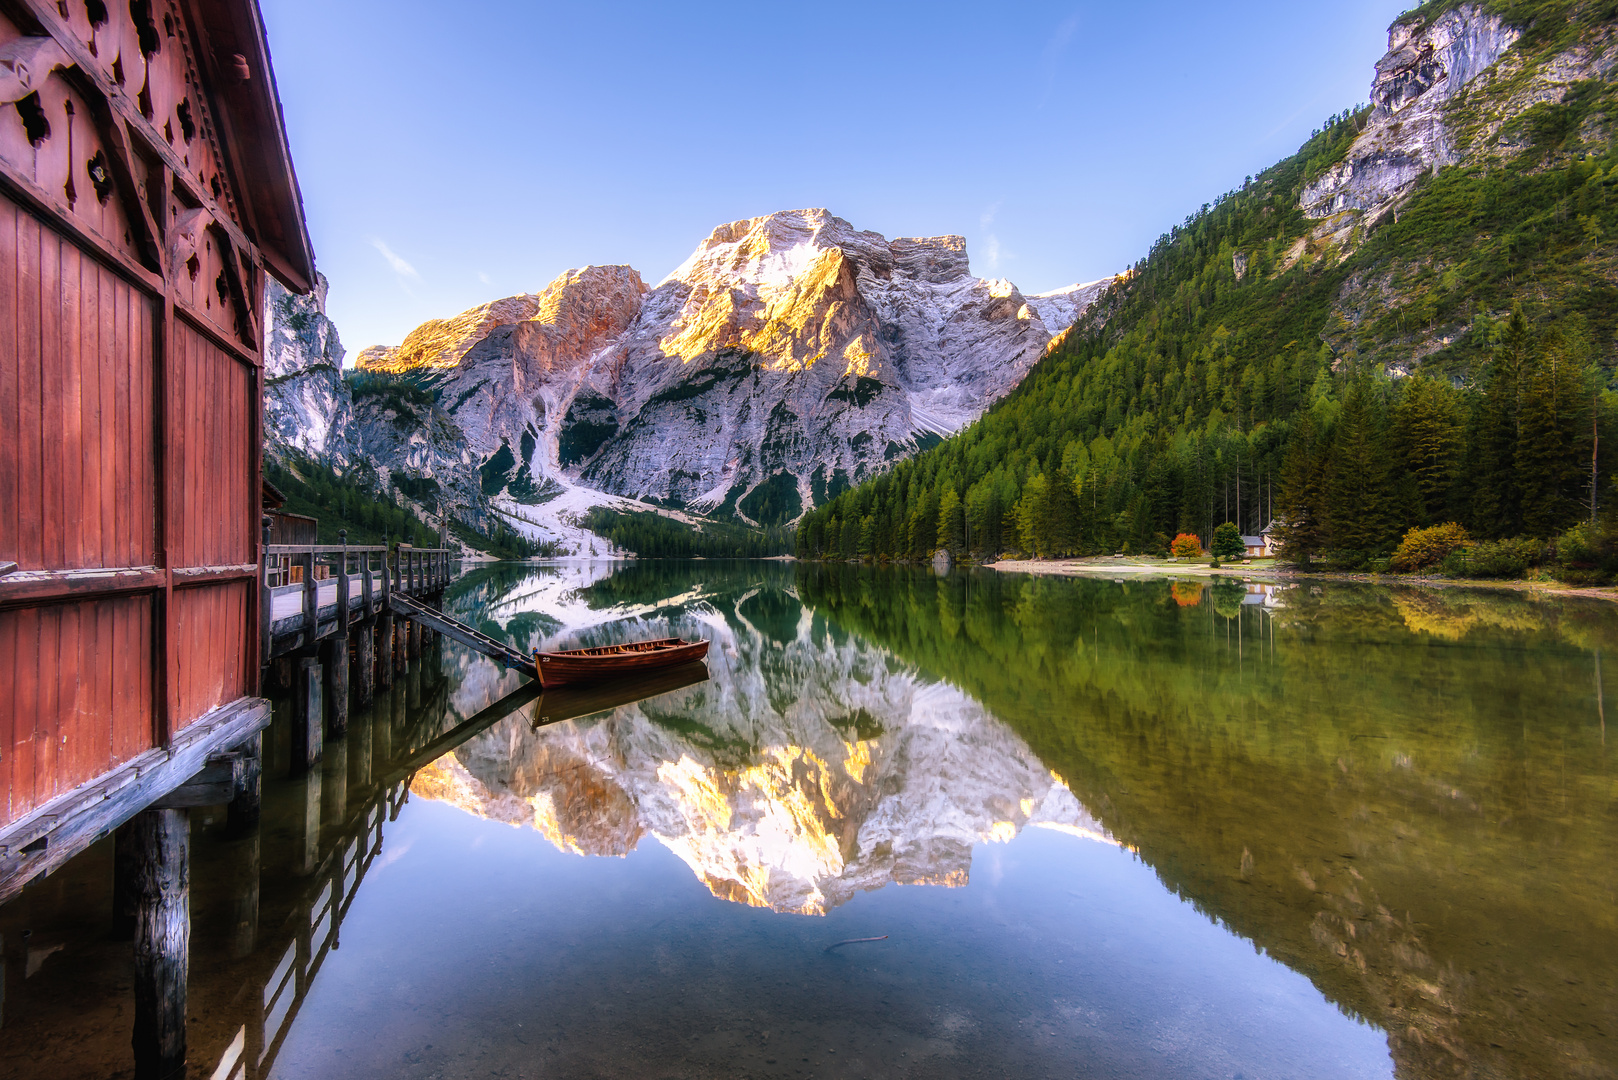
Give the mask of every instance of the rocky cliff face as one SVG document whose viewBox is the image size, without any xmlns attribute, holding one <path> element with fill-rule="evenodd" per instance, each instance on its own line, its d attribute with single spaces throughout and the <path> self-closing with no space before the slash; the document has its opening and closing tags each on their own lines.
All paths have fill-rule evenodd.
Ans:
<svg viewBox="0 0 1618 1080">
<path fill-rule="evenodd" d="M 789 593 L 767 586 L 736 596 L 697 591 L 639 608 L 589 608 L 579 600 L 581 580 L 598 571 L 572 567 L 564 575 L 522 590 L 523 599 L 495 613 L 514 626 L 530 608 L 562 622 L 565 636 L 595 624 L 630 619 L 636 635 L 678 633 L 711 637 L 710 682 L 593 718 L 535 729 L 524 715 L 508 719 L 416 775 L 412 790 L 488 818 L 536 828 L 560 849 L 590 856 L 620 856 L 649 838 L 670 848 L 720 898 L 786 912 L 821 915 L 861 892 L 895 884 L 966 885 L 975 844 L 1009 840 L 1031 824 L 1112 842 L 1101 827 L 1016 735 L 960 690 L 928 680 L 861 638 L 829 633 Z M 475 710 L 489 691 L 486 687 L 461 706 Z"/>
<path fill-rule="evenodd" d="M 1408 191 L 1421 176 L 1458 160 L 1454 140 L 1446 115 L 1449 102 L 1494 64 L 1521 34 L 1472 4 L 1446 13 L 1430 24 L 1401 21 L 1390 29 L 1389 52 L 1377 64 L 1370 97 L 1374 107 L 1370 121 L 1345 160 L 1307 186 L 1301 198 L 1307 214 L 1318 219 L 1353 211 L 1375 220 L 1383 209 Z"/>
<path fill-rule="evenodd" d="M 1530 48 L 1520 29 L 1476 3 L 1466 3 L 1429 18 L 1407 17 L 1392 25 L 1387 54 L 1377 63 L 1370 94 L 1373 110 L 1368 124 L 1343 160 L 1307 185 L 1300 200 L 1307 215 L 1322 220 L 1321 234 L 1347 247 L 1354 226 L 1372 226 L 1400 204 L 1422 176 L 1450 165 L 1492 163 L 1516 156 L 1529 142 L 1519 122 L 1534 106 L 1562 103 L 1579 83 L 1609 81 L 1618 65 L 1610 30 L 1564 43 L 1546 34 Z M 1587 148 L 1605 148 L 1605 135 L 1592 126 Z"/>
<path fill-rule="evenodd" d="M 307 296 L 293 296 L 271 277 L 265 291 L 265 437 L 269 449 L 290 448 L 314 457 L 345 463 L 347 459 L 347 439 L 353 419 L 351 394 L 342 376 L 343 348 L 336 328 L 324 313 L 328 283 L 319 275 L 315 289 Z"/>
<path fill-rule="evenodd" d="M 1051 339 L 1093 301 L 1099 285 L 1025 298 L 1010 281 L 975 278 L 961 237 L 888 240 L 819 210 L 806 209 L 721 225 L 671 276 L 652 289 L 628 266 L 594 266 L 567 272 L 538 294 L 507 298 L 416 329 L 400 347 L 368 349 L 359 356 L 361 369 L 407 376 L 430 392 L 432 406 L 401 410 L 398 395 L 357 402 L 350 442 L 383 476 L 396 472 L 433 482 L 443 502 L 466 508 L 485 495 L 523 519 L 555 518 L 560 507 L 580 509 L 590 498 L 552 499 L 583 490 L 768 523 L 788 520 L 834 491 L 962 428 L 1020 381 Z"/>
</svg>

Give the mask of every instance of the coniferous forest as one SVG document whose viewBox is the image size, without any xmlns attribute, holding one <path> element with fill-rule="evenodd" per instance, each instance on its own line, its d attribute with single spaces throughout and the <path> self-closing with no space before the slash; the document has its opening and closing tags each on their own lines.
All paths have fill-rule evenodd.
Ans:
<svg viewBox="0 0 1618 1080">
<path fill-rule="evenodd" d="M 1599 574 L 1610 565 L 1618 523 L 1618 491 L 1612 482 L 1618 400 L 1611 391 L 1618 313 L 1618 148 L 1613 144 L 1614 93 L 1607 83 L 1578 83 L 1561 104 L 1537 104 L 1513 122 L 1516 153 L 1431 173 L 1393 217 L 1346 246 L 1324 241 L 1299 206 L 1304 185 L 1341 160 L 1371 115 L 1368 108 L 1333 116 L 1295 156 L 1249 180 L 1170 231 L 1053 347 L 1019 387 L 963 433 L 806 514 L 796 534 L 800 557 L 915 559 L 941 549 L 966 557 L 1165 553 L 1178 533 L 1194 534 L 1205 547 L 1223 522 L 1254 534 L 1274 520 L 1289 560 L 1341 569 L 1385 568 L 1409 530 L 1456 523 L 1462 541 L 1435 549 L 1455 569 L 1508 575 L 1553 558 L 1572 573 Z M 1611 18 L 1589 5 L 1544 2 L 1519 47 L 1528 54 L 1560 48 L 1583 20 Z"/>
</svg>

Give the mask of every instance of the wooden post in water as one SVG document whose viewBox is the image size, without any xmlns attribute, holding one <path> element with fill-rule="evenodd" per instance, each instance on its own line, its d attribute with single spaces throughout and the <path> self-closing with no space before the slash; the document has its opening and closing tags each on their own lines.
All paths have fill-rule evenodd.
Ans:
<svg viewBox="0 0 1618 1080">
<path fill-rule="evenodd" d="M 350 773 L 353 785 L 358 792 L 363 792 L 370 786 L 372 753 L 372 730 L 374 726 L 374 718 L 365 714 L 356 718 L 348 740 L 353 746 L 353 752 L 350 758 Z"/>
<path fill-rule="evenodd" d="M 407 618 L 401 618 L 394 621 L 395 639 L 393 647 L 394 653 L 394 672 L 396 676 L 405 674 L 408 670 L 408 629 L 412 621 Z"/>
<path fill-rule="evenodd" d="M 131 850 L 127 865 L 133 877 L 129 884 L 135 900 L 134 989 L 135 996 L 133 1044 L 136 1080 L 159 1080 L 184 1075 L 186 1052 L 186 1005 L 189 934 L 189 821 L 186 809 L 145 810 L 134 818 L 126 838 Z"/>
<path fill-rule="evenodd" d="M 324 819 L 340 827 L 347 817 L 347 790 L 348 776 L 347 739 L 335 742 L 324 764 L 322 783 L 324 807 Z"/>
<path fill-rule="evenodd" d="M 295 774 L 307 772 L 321 759 L 323 752 L 323 736 L 322 677 L 321 666 L 317 658 L 305 656 L 297 658 L 291 729 L 292 740 L 291 771 Z"/>
<path fill-rule="evenodd" d="M 263 766 L 263 732 L 258 732 L 236 749 L 242 754 L 243 765 L 235 796 L 228 807 L 227 832 L 233 837 L 242 837 L 256 831 L 260 822 Z"/>
<path fill-rule="evenodd" d="M 237 842 L 232 902 L 233 914 L 230 954 L 233 959 L 242 959 L 251 955 L 257 943 L 258 916 L 259 912 L 261 843 L 260 836 L 255 832 Z"/>
<path fill-rule="evenodd" d="M 306 875 L 314 872 L 319 863 L 320 830 L 321 822 L 322 770 L 310 769 L 306 774 L 302 846 L 296 872 Z"/>
<path fill-rule="evenodd" d="M 339 531 L 342 548 L 337 575 L 337 632 L 322 644 L 322 657 L 325 670 L 325 704 L 327 733 L 334 738 L 341 738 L 347 732 L 349 711 L 349 643 L 350 625 L 348 556 L 345 530 Z"/>
<path fill-rule="evenodd" d="M 367 709 L 372 706 L 375 696 L 375 621 L 368 621 L 359 625 L 355 644 L 354 671 L 357 683 L 356 691 L 360 709 Z"/>
<path fill-rule="evenodd" d="M 333 738 L 340 738 L 346 734 L 348 723 L 348 678 L 349 670 L 348 637 L 340 632 L 322 642 L 322 665 L 324 669 L 324 694 L 326 732 Z"/>
<path fill-rule="evenodd" d="M 394 672 L 394 616 L 386 611 L 376 619 L 377 670 L 376 675 L 377 685 L 385 690 L 393 686 Z"/>
</svg>

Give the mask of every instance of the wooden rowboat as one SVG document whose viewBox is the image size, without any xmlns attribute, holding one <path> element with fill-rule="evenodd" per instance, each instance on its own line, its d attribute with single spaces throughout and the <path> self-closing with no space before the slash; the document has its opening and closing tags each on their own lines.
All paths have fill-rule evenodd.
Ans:
<svg viewBox="0 0 1618 1080">
<path fill-rule="evenodd" d="M 708 640 L 685 641 L 679 637 L 557 652 L 535 652 L 534 659 L 541 686 L 547 688 L 562 685 L 599 681 L 702 660 L 708 652 Z"/>
</svg>

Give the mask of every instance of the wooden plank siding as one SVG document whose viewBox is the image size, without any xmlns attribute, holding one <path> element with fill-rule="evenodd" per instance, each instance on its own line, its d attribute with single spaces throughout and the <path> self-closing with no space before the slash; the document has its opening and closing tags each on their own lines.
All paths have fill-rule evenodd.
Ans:
<svg viewBox="0 0 1618 1080">
<path fill-rule="evenodd" d="M 181 317 L 175 321 L 171 371 L 168 379 L 171 462 L 168 511 L 175 526 L 170 557 L 173 568 L 238 565 L 256 560 L 256 540 L 241 509 L 244 504 L 256 506 L 258 485 L 253 472 L 253 450 L 247 439 L 256 381 L 250 369 Z"/>
<path fill-rule="evenodd" d="M 153 565 L 156 548 L 155 519 L 153 391 L 154 301 L 80 250 L 7 198 L 0 196 L 0 426 L 15 434 L 0 441 L 0 556 L 11 558 L 25 571 Z"/>
<path fill-rule="evenodd" d="M 256 673 L 257 655 L 250 653 L 249 626 L 254 580 L 246 580 L 174 590 L 172 597 L 174 613 L 172 646 L 176 660 L 174 692 L 176 731 L 189 725 L 211 710 L 251 693 L 250 678 Z"/>
<path fill-rule="evenodd" d="M 155 745 L 152 636 L 155 597 L 147 594 L 0 610 L 0 781 L 5 785 L 0 822 L 10 822 Z"/>
</svg>

